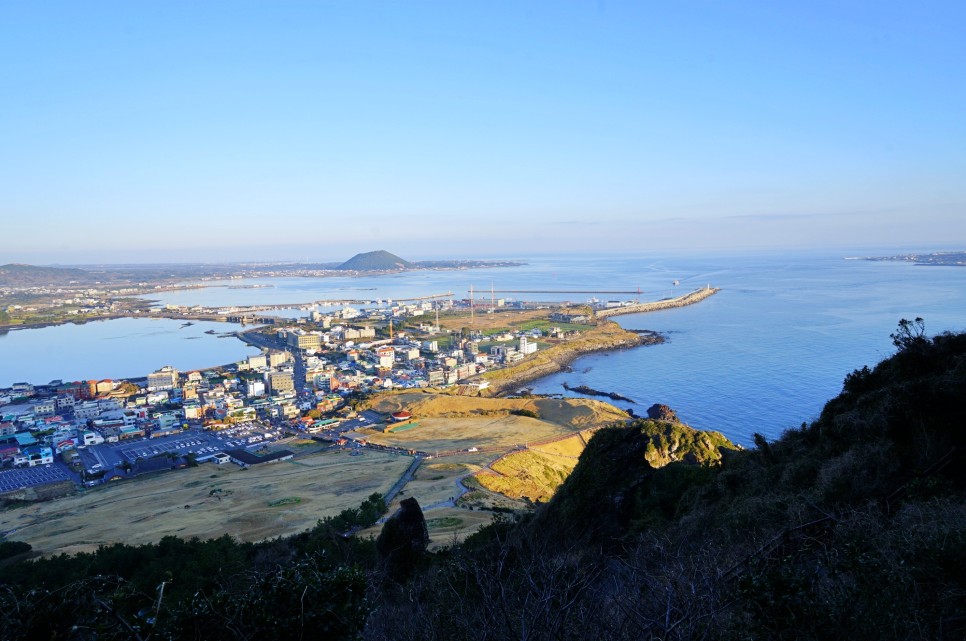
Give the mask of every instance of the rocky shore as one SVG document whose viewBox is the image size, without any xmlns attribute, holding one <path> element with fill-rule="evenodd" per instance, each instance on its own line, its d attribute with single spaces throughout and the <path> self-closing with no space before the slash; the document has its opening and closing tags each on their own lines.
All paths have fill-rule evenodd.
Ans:
<svg viewBox="0 0 966 641">
<path fill-rule="evenodd" d="M 482 395 L 497 396 L 511 393 L 521 388 L 525 383 L 562 371 L 577 358 L 586 354 L 660 343 L 664 341 L 664 337 L 657 333 L 641 334 L 623 329 L 616 322 L 604 321 L 578 338 L 561 343 L 542 351 L 514 366 L 506 369 L 494 370 L 483 374 L 482 379 L 489 382 L 489 387 L 482 391 Z"/>
<path fill-rule="evenodd" d="M 622 401 L 636 404 L 636 402 L 629 398 L 616 393 L 597 390 L 584 385 L 572 386 L 565 382 L 561 385 L 568 391 L 575 392 L 586 395 L 610 398 L 612 400 Z"/>
</svg>

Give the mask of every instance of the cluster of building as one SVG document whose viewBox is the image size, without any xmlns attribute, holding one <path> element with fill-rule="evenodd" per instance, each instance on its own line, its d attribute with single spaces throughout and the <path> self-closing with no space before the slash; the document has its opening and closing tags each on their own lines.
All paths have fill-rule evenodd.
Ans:
<svg viewBox="0 0 966 641">
<path fill-rule="evenodd" d="M 80 448 L 127 439 L 163 436 L 182 431 L 182 417 L 176 409 L 163 406 L 158 397 L 126 381 L 101 381 L 66 382 L 56 381 L 36 387 L 27 383 L 18 383 L 0 395 L 0 466 L 29 467 L 52 464 L 57 457 L 69 463 L 75 458 L 71 453 Z"/>
<path fill-rule="evenodd" d="M 295 389 L 322 392 L 367 391 L 398 388 L 438 387 L 461 384 L 482 388 L 487 384 L 477 376 L 491 368 L 512 365 L 538 350 L 538 341 L 545 335 L 540 329 L 486 336 L 480 331 L 469 332 L 464 336 L 449 334 L 442 336 L 435 325 L 419 324 L 416 338 L 407 332 L 391 333 L 391 338 L 377 339 L 374 328 L 331 324 L 331 319 L 326 318 L 314 323 L 278 328 L 273 331 L 275 345 L 293 355 L 293 365 L 272 366 L 271 353 L 250 358 L 246 364 L 250 370 L 264 371 L 266 385 L 273 387 L 276 377 L 282 377 L 283 385 L 289 385 L 286 373 L 293 376 L 292 385 Z"/>
<path fill-rule="evenodd" d="M 47 466 L 59 457 L 70 464 L 73 450 L 130 439 L 150 439 L 177 434 L 188 429 L 218 430 L 252 421 L 314 433 L 327 428 L 350 412 L 345 398 L 354 393 L 397 388 L 412 388 L 466 385 L 482 389 L 487 385 L 477 375 L 490 368 L 510 365 L 537 351 L 542 330 L 485 335 L 477 330 L 466 335 L 442 334 L 434 324 L 419 324 L 420 340 L 390 329 L 388 338 L 379 338 L 371 325 L 345 322 L 347 318 L 371 318 L 372 313 L 347 309 L 338 315 L 313 314 L 309 319 L 255 332 L 249 339 L 262 347 L 261 353 L 226 367 L 183 373 L 167 365 L 139 380 L 54 381 L 41 387 L 22 382 L 0 392 L 0 466 Z M 430 306 L 424 303 L 375 311 L 389 320 L 398 315 L 421 316 Z"/>
</svg>

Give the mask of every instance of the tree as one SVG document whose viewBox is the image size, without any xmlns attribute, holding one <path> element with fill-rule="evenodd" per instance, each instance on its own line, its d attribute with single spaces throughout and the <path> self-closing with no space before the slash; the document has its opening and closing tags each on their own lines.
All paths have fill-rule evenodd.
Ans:
<svg viewBox="0 0 966 641">
<path fill-rule="evenodd" d="M 920 348 L 929 341 L 925 336 L 925 326 L 923 318 L 917 317 L 912 321 L 905 319 L 901 319 L 898 324 L 898 328 L 896 332 L 890 335 L 895 346 L 901 352 L 906 352 L 916 348 Z"/>
</svg>

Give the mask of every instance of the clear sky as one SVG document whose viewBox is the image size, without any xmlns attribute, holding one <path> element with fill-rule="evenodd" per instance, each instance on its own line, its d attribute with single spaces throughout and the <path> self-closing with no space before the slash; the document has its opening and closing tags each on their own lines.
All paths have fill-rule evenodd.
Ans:
<svg viewBox="0 0 966 641">
<path fill-rule="evenodd" d="M 553 251 L 660 250 L 684 251 L 822 247 L 966 248 L 966 3 L 960 1 L 702 2 L 549 2 L 182 1 L 0 1 L 0 262 L 57 263 L 279 259 L 342 260 L 357 252 L 383 248 L 408 258 L 520 255 Z"/>
</svg>

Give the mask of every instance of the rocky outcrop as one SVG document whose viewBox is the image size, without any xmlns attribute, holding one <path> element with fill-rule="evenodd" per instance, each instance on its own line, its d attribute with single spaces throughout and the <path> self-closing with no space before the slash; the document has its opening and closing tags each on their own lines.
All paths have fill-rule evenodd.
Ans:
<svg viewBox="0 0 966 641">
<path fill-rule="evenodd" d="M 423 556 L 429 543 L 428 528 L 421 508 L 416 498 L 408 498 L 401 501 L 399 509 L 387 519 L 379 536 L 376 541 L 377 550 L 385 566 L 387 575 L 396 580 L 403 580 L 411 574 Z"/>
<path fill-rule="evenodd" d="M 635 403 L 633 400 L 617 393 L 597 390 L 584 385 L 572 386 L 565 382 L 562 385 L 566 390 L 586 395 L 604 397 L 614 400 Z"/>
<path fill-rule="evenodd" d="M 675 421 L 640 419 L 622 427 L 609 427 L 597 431 L 586 447 L 573 471 L 547 506 L 536 516 L 543 529 L 560 533 L 564 538 L 592 536 L 614 541 L 633 529 L 630 525 L 643 502 L 647 501 L 652 489 L 652 479 L 658 471 L 664 479 L 674 477 L 660 468 L 678 466 L 683 470 L 695 470 L 720 463 L 723 449 L 739 449 L 719 433 L 699 431 Z M 674 416 L 673 410 L 666 406 L 658 406 L 654 413 Z"/>
<path fill-rule="evenodd" d="M 647 411 L 647 417 L 654 420 L 673 422 L 675 423 L 680 422 L 673 409 L 666 405 L 662 404 L 653 404 Z"/>
</svg>

